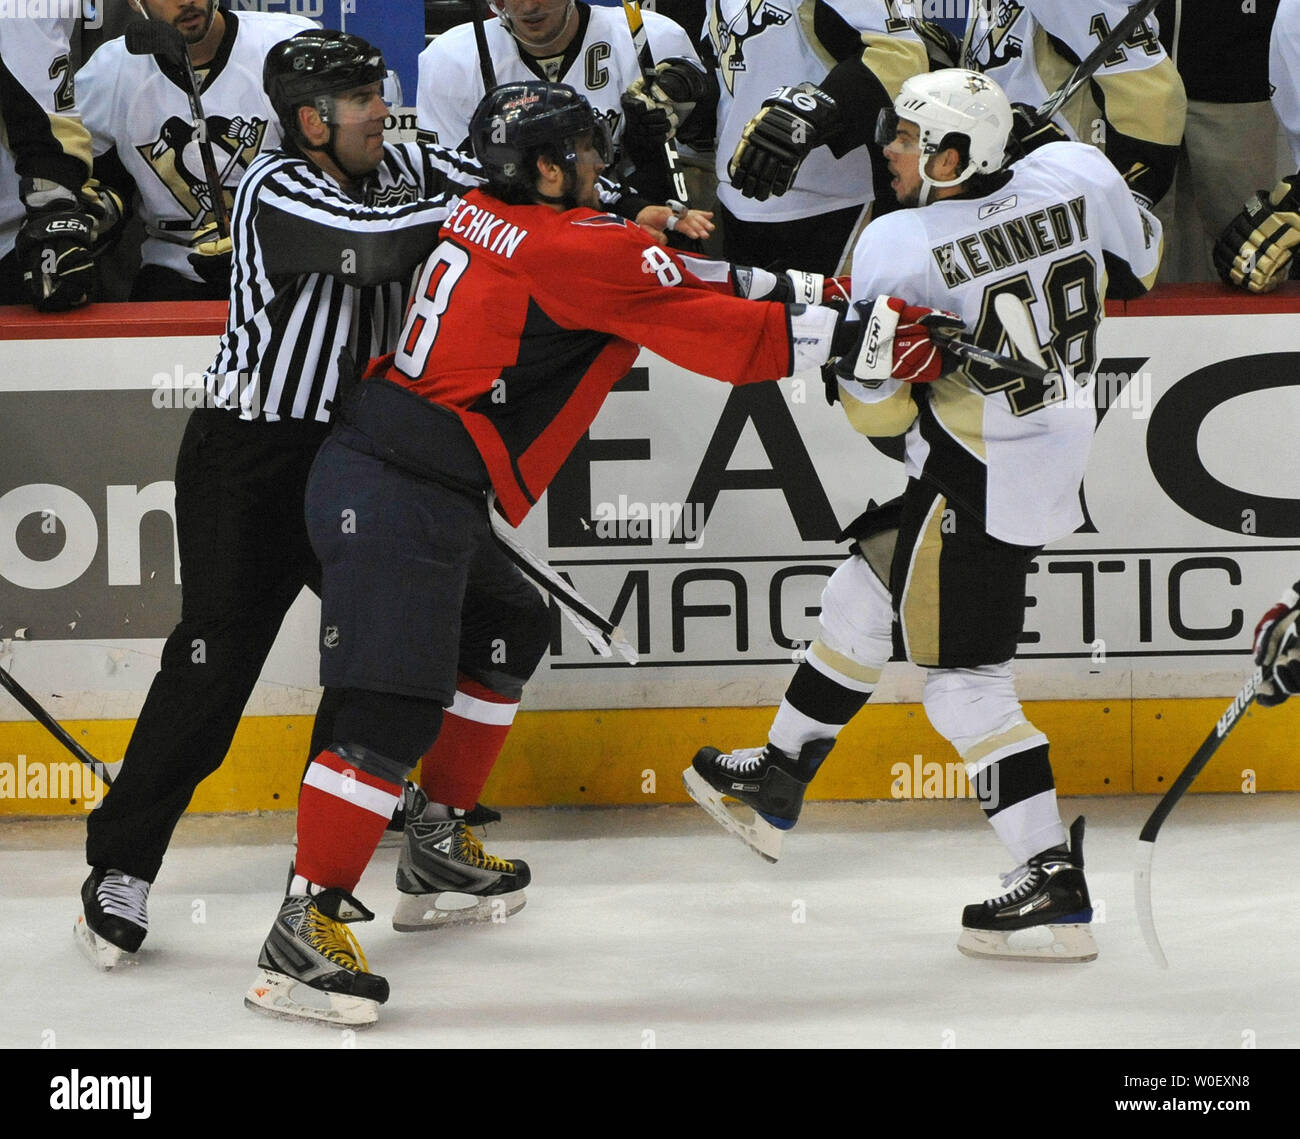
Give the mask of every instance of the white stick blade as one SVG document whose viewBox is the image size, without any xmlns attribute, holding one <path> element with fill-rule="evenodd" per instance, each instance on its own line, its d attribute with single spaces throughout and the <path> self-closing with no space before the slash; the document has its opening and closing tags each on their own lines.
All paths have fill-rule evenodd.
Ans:
<svg viewBox="0 0 1300 1139">
<path fill-rule="evenodd" d="M 1147 948 L 1157 966 L 1166 970 L 1169 966 L 1155 930 L 1151 890 L 1151 878 L 1154 843 L 1139 840 L 1134 875 L 1134 892 L 1137 917 Z"/>
</svg>

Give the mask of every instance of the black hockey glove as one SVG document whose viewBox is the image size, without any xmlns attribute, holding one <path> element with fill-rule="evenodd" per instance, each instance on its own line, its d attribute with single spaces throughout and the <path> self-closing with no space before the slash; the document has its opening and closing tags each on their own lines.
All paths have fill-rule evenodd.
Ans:
<svg viewBox="0 0 1300 1139">
<path fill-rule="evenodd" d="M 1300 607 L 1283 601 L 1276 604 L 1265 613 L 1256 628 L 1253 651 L 1254 662 L 1263 669 L 1264 681 L 1256 695 L 1256 702 L 1264 706 L 1275 706 L 1300 692 L 1300 633 L 1297 629 L 1297 618 L 1300 614 Z"/>
<path fill-rule="evenodd" d="M 1054 123 L 1050 118 L 1045 121 L 1040 119 L 1035 108 L 1026 103 L 1012 103 L 1013 114 L 1011 134 L 1019 151 L 1017 157 L 1021 157 L 1043 145 L 1054 142 L 1069 141 L 1069 135 Z"/>
<path fill-rule="evenodd" d="M 746 126 L 728 166 L 732 186 L 746 196 L 762 202 L 772 195 L 781 196 L 789 190 L 806 155 L 838 128 L 838 108 L 832 97 L 811 83 L 802 83 L 796 86 L 783 86 L 773 92 Z"/>
<path fill-rule="evenodd" d="M 222 284 L 228 287 L 232 269 L 232 243 L 229 237 L 218 237 L 217 226 L 213 223 L 198 232 L 192 243 L 196 251 L 188 255 L 187 260 L 196 273 L 205 284 L 212 285 Z"/>
<path fill-rule="evenodd" d="M 1262 189 L 1249 201 L 1216 242 L 1213 253 L 1215 267 L 1224 282 L 1258 294 L 1270 292 L 1287 278 L 1296 246 L 1300 243 L 1300 173 L 1282 180 L 1268 195 Z"/>
<path fill-rule="evenodd" d="M 921 19 L 915 19 L 911 21 L 913 30 L 923 39 L 929 61 L 930 71 L 961 67 L 961 45 L 959 39 L 937 22 Z"/>
<path fill-rule="evenodd" d="M 675 136 L 678 128 L 689 116 L 695 105 L 707 93 L 707 80 L 700 68 L 684 58 L 669 58 L 656 65 L 652 76 L 637 78 L 620 97 L 625 119 L 624 143 L 630 133 L 641 146 L 660 145 Z"/>
<path fill-rule="evenodd" d="M 36 308 L 43 312 L 65 311 L 89 302 L 93 287 L 94 265 L 91 249 L 94 240 L 95 218 L 79 206 L 57 204 L 30 214 L 15 239 L 15 253 L 22 276 Z"/>
</svg>

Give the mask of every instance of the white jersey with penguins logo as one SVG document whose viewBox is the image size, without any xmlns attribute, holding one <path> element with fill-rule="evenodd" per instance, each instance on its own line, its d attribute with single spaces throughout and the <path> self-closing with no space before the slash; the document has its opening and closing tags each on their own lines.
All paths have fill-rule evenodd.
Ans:
<svg viewBox="0 0 1300 1139">
<path fill-rule="evenodd" d="M 841 397 L 851 423 L 866 435 L 906 435 L 906 474 L 928 481 L 984 518 L 988 534 L 1016 545 L 1037 546 L 1070 533 L 1084 520 L 1078 498 L 1096 421 L 1091 380 L 1108 276 L 1137 295 L 1153 284 L 1162 252 L 1160 223 L 1134 201 L 1121 177 L 1098 150 L 1085 144 L 1060 142 L 1043 147 L 1009 168 L 1010 181 L 985 197 L 949 199 L 887 215 L 869 224 L 855 250 L 852 281 L 855 301 L 891 294 L 913 303 L 957 312 L 968 328 L 967 337 L 1003 355 L 1017 354 L 999 317 L 1000 294 L 1026 305 L 1044 355 L 1067 370 L 1060 382 L 1046 385 L 983 366 L 968 365 L 928 385 L 910 386 L 890 379 L 873 388 L 854 381 L 840 381 Z"/>
<path fill-rule="evenodd" d="M 912 0 L 709 0 L 705 31 L 717 60 L 719 86 L 717 168 L 719 200 L 737 217 L 748 221 L 773 222 L 810 217 L 872 201 L 871 174 L 866 149 L 859 147 L 837 160 L 827 147 L 814 148 L 805 159 L 790 190 L 783 196 L 758 203 L 732 188 L 727 167 L 745 127 L 777 87 L 805 82 L 820 83 L 837 63 L 817 35 L 818 9 L 824 9 L 823 18 L 837 18 L 859 32 L 863 51 L 892 98 L 904 78 L 924 68 L 924 47 L 909 21 L 920 14 Z"/>
<path fill-rule="evenodd" d="M 96 159 L 113 149 L 138 188 L 147 235 L 142 247 L 142 263 L 162 265 L 196 281 L 201 280 L 187 261 L 196 232 L 215 220 L 199 148 L 194 136 L 188 99 L 182 86 L 164 73 L 153 57 L 129 54 L 122 38 L 103 44 L 76 76 L 78 103 L 91 134 Z M 236 29 L 228 53 L 223 46 L 199 82 L 210 145 L 229 210 L 235 188 L 257 154 L 280 145 L 279 122 L 262 86 L 262 66 L 272 46 L 316 24 L 296 16 L 226 11 L 224 19 Z"/>
<path fill-rule="evenodd" d="M 34 133 L 56 141 L 66 153 L 74 154 L 90 163 L 75 111 L 73 76 L 69 61 L 69 40 L 76 18 L 0 17 L 0 59 L 5 73 L 2 85 L 4 98 L 0 100 L 0 258 L 11 251 L 25 215 L 13 153 L 14 146 L 28 143 Z M 29 108 L 19 109 L 15 104 L 25 95 L 31 99 Z M 14 124 L 4 120 L 25 112 L 27 116 Z"/>
<path fill-rule="evenodd" d="M 511 34 L 496 19 L 486 22 L 485 33 L 498 84 L 542 79 L 569 85 L 585 97 L 606 122 L 616 148 L 621 138 L 623 126 L 621 95 L 642 74 L 622 7 L 591 6 L 585 32 L 576 51 L 572 44 L 566 56 L 573 56 L 566 70 L 552 74 L 524 63 L 523 50 Z M 472 24 L 461 24 L 438 36 L 418 57 L 417 126 L 423 132 L 432 132 L 432 141 L 456 149 L 468 138 L 470 119 L 484 92 Z M 684 30 L 673 21 L 649 11 L 642 12 L 650 52 L 657 62 L 674 56 L 698 61 L 698 56 Z"/>
<path fill-rule="evenodd" d="M 971 0 L 961 66 L 982 72 L 996 80 L 1011 101 L 1038 106 L 1062 83 L 1074 65 L 1092 52 L 1128 12 L 1131 5 L 1121 0 Z M 1151 70 L 1168 59 L 1156 36 L 1157 23 L 1153 16 L 1121 45 L 1094 74 L 1099 82 L 1121 74 Z M 1054 120 L 1073 137 L 1080 137 L 1079 124 L 1059 113 Z M 1144 95 L 1141 82 L 1129 86 L 1135 112 Z M 1061 45 L 1074 57 L 1073 62 L 1060 52 Z M 1100 142 L 1100 138 L 1085 137 L 1083 141 Z M 1160 97 L 1157 91 L 1147 90 L 1146 94 Z"/>
</svg>

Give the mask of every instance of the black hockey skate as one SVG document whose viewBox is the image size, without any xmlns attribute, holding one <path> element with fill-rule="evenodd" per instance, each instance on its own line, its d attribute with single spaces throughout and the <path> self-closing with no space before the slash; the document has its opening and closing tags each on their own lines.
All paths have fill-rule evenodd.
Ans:
<svg viewBox="0 0 1300 1139">
<path fill-rule="evenodd" d="M 280 1018 L 313 1020 L 346 1027 L 368 1027 L 378 1019 L 378 1006 L 389 998 L 388 981 L 370 972 L 364 955 L 346 923 L 372 920 L 374 915 L 343 889 L 332 888 L 315 895 L 287 895 L 259 956 L 259 974 L 245 996 L 245 1006 Z"/>
<path fill-rule="evenodd" d="M 139 950 L 148 929 L 147 904 L 150 882 L 113 869 L 94 868 L 83 884 L 81 892 L 83 910 L 74 927 L 74 936 L 79 949 L 98 970 L 107 971 L 122 963 L 125 958 Z"/>
<path fill-rule="evenodd" d="M 405 790 L 406 824 L 395 877 L 400 899 L 393 915 L 393 928 L 403 933 L 487 921 L 502 921 L 526 905 L 525 889 L 532 875 L 526 861 L 501 858 L 487 853 L 468 822 L 480 808 L 445 821 L 424 821 L 422 817 L 428 798 L 418 786 L 408 783 Z"/>
<path fill-rule="evenodd" d="M 701 748 L 682 777 L 688 794 L 727 830 L 734 834 L 767 861 L 776 862 L 780 857 L 783 834 L 797 824 L 808 783 L 833 745 L 834 740 L 817 740 L 804 745 L 798 761 L 771 745 L 723 753 L 712 747 Z M 725 800 L 741 805 L 735 810 Z"/>
<path fill-rule="evenodd" d="M 409 795 L 405 793 L 399 801 L 380 841 L 380 847 L 401 846 L 406 824 L 406 811 Z M 477 802 L 474 807 L 467 812 L 456 812 L 469 827 L 484 826 L 501 821 L 501 813 L 493 808 Z M 418 785 L 407 784 L 413 788 Z"/>
<path fill-rule="evenodd" d="M 1004 877 L 1004 885 L 1012 886 L 1008 893 L 982 903 L 965 906 L 962 917 L 963 930 L 957 946 L 962 953 L 974 957 L 1064 962 L 1086 962 L 1097 958 L 1097 947 L 1090 928 L 1093 912 L 1083 870 L 1084 863 L 1082 846 L 1085 822 L 1081 816 L 1071 825 L 1068 845 L 1052 847 L 1029 859 L 1025 866 Z"/>
</svg>

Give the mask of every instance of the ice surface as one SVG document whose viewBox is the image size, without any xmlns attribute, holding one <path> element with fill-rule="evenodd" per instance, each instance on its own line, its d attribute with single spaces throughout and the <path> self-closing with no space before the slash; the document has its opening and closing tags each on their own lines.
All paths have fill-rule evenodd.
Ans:
<svg viewBox="0 0 1300 1139">
<path fill-rule="evenodd" d="M 1165 825 L 1155 849 L 1153 888 L 1156 923 L 1172 968 L 1160 972 L 1146 954 L 1133 909 L 1132 871 L 1137 834 L 1154 797 L 1074 799 L 1063 802 L 1063 818 L 1088 815 L 1085 851 L 1101 957 L 1089 965 L 984 962 L 965 958 L 954 947 L 962 905 L 1001 892 L 997 873 L 1012 867 L 972 802 L 810 804 L 777 865 L 768 865 L 692 807 L 604 810 L 512 810 L 485 834 L 488 851 L 528 859 L 535 875 L 527 906 L 505 924 L 405 934 L 390 929 L 396 849 L 380 848 L 357 891 L 379 919 L 354 928 L 374 970 L 388 977 L 393 991 L 376 1027 L 356 1036 L 356 1048 L 1000 1048 L 1278 1049 L 1300 1047 L 1300 796 L 1191 795 Z M 81 820 L 0 824 L 0 949 L 8 966 L 0 975 L 0 1046 L 11 1048 L 338 1048 L 339 1030 L 272 1020 L 242 1007 L 262 940 L 275 914 L 291 852 L 292 815 L 184 819 L 151 897 L 151 930 L 136 965 L 97 975 L 75 951 L 71 932 L 84 873 Z"/>
</svg>

